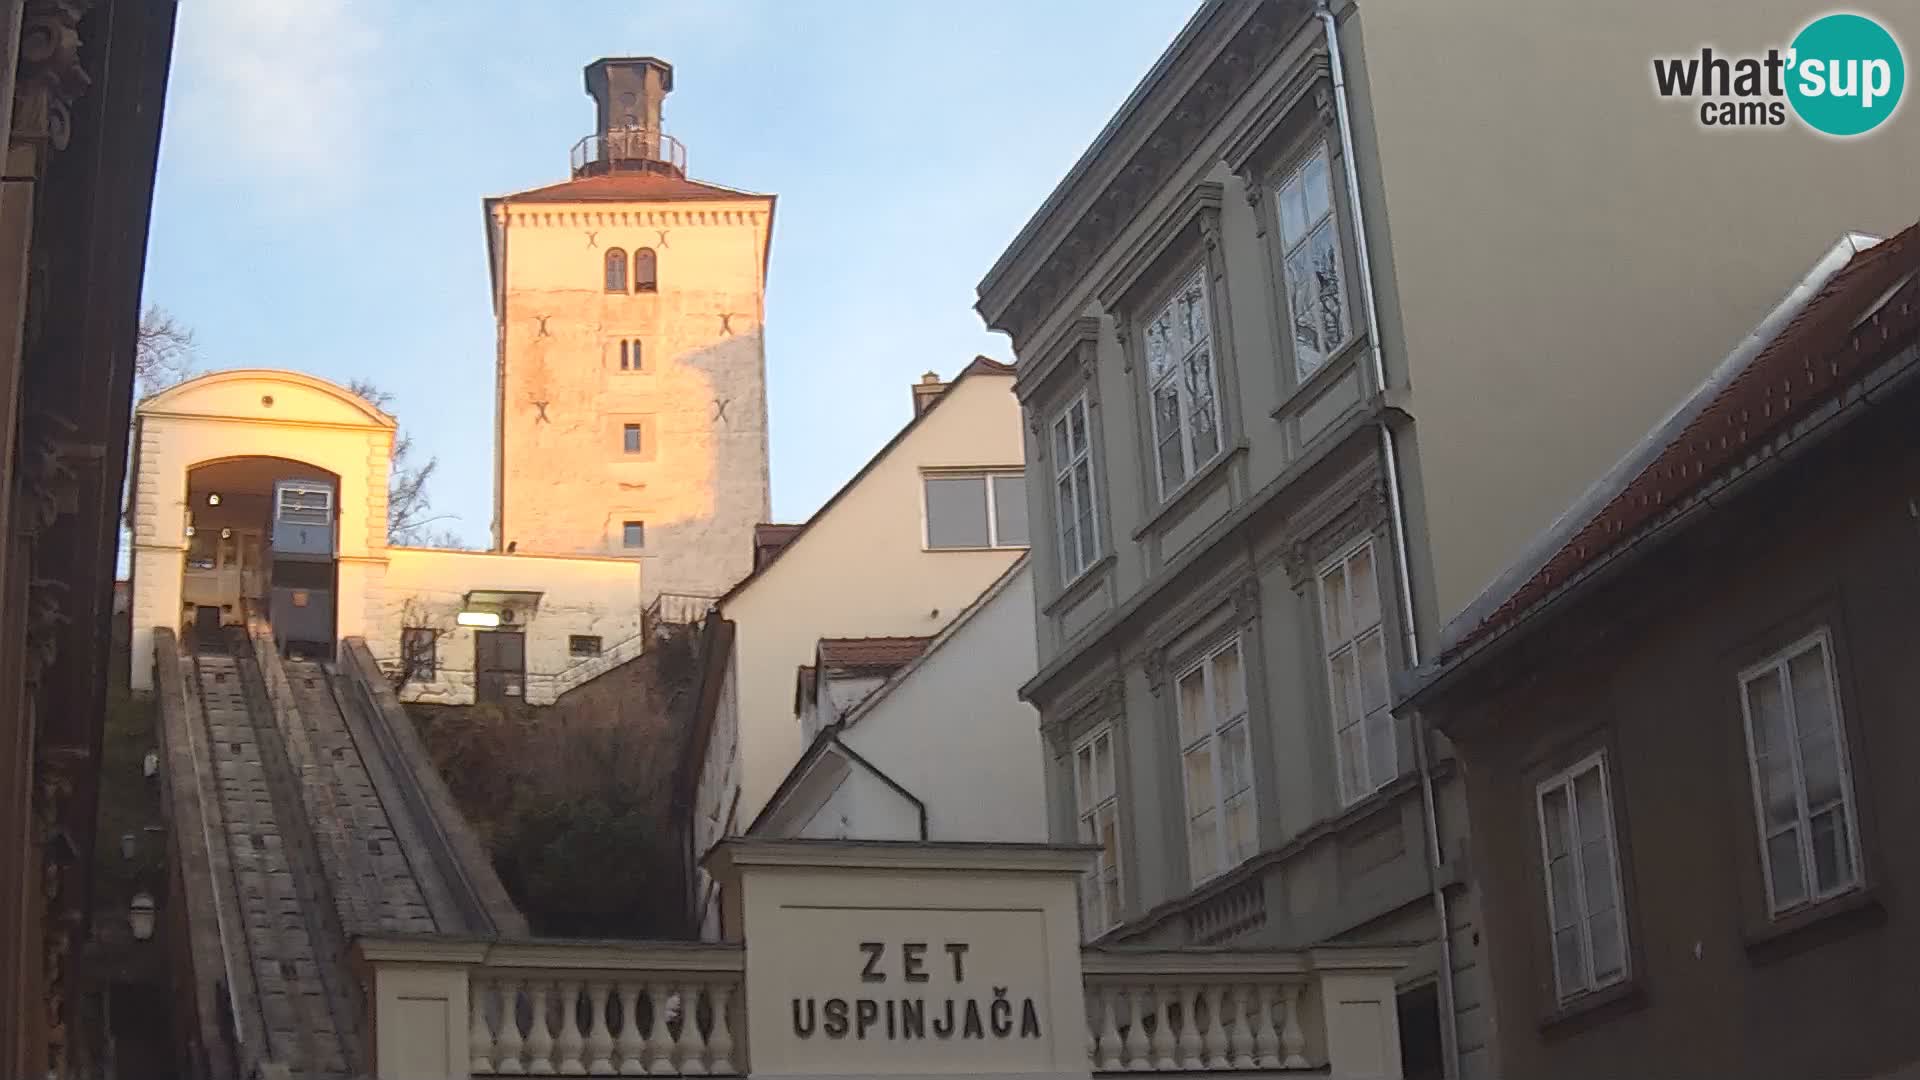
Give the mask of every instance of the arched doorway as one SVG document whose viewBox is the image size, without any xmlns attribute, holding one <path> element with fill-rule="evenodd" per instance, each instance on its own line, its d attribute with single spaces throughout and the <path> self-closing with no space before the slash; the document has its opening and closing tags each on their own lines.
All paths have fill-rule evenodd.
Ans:
<svg viewBox="0 0 1920 1080">
<path fill-rule="evenodd" d="M 216 638 L 224 626 L 244 625 L 250 610 L 268 617 L 281 651 L 330 657 L 336 636 L 339 479 L 334 473 L 297 460 L 266 456 L 241 456 L 199 463 L 187 469 L 187 549 L 182 574 L 182 610 L 197 637 Z"/>
</svg>

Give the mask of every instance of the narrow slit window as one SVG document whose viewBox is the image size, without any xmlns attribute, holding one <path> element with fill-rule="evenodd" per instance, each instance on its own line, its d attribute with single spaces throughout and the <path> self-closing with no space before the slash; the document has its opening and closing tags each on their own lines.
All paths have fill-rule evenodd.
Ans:
<svg viewBox="0 0 1920 1080">
<path fill-rule="evenodd" d="M 627 257 L 624 249 L 612 248 L 606 252 L 604 263 L 605 283 L 605 291 L 624 293 L 627 287 Z"/>
<path fill-rule="evenodd" d="M 620 356 L 620 369 L 624 371 L 640 371 L 643 367 L 643 352 L 641 339 L 633 338 L 629 339 L 621 339 L 619 348 Z"/>
</svg>

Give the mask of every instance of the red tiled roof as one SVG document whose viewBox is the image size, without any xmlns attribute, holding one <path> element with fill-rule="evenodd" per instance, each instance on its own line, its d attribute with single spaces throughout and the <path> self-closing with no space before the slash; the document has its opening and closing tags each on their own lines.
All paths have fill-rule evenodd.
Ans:
<svg viewBox="0 0 1920 1080">
<path fill-rule="evenodd" d="M 1447 650 L 1444 662 L 1506 625 L 1635 534 L 1640 527 L 1719 476 L 1819 406 L 1836 397 L 1894 347 L 1900 347 L 1920 330 L 1920 223 L 1853 257 L 1776 336 L 1721 388 L 1647 466 L 1627 480 L 1547 561 Z"/>
<path fill-rule="evenodd" d="M 924 653 L 932 637 L 865 637 L 861 638 L 821 638 L 818 644 L 818 657 L 821 668 L 842 670 L 857 668 L 898 668 L 910 663 Z"/>
<path fill-rule="evenodd" d="M 649 201 L 678 201 L 708 199 L 762 199 L 768 196 L 711 185 L 666 173 L 646 171 L 622 171 L 581 178 L 500 197 L 503 202 Z"/>
<path fill-rule="evenodd" d="M 996 361 L 984 356 L 977 356 L 969 364 L 962 374 L 982 373 L 1010 375 L 1016 374 L 1016 366 Z"/>
</svg>

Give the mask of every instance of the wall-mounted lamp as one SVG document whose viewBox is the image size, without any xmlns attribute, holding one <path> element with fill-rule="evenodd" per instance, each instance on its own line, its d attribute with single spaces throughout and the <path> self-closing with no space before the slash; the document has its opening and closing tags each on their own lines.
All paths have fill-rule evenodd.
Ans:
<svg viewBox="0 0 1920 1080">
<path fill-rule="evenodd" d="M 135 895 L 130 902 L 129 913 L 130 929 L 135 940 L 144 941 L 151 939 L 155 928 L 156 906 L 153 897 L 144 891 Z"/>
<path fill-rule="evenodd" d="M 210 493 L 207 498 L 207 505 L 212 506 L 219 506 L 221 503 L 221 496 L 217 493 Z"/>
<path fill-rule="evenodd" d="M 456 616 L 457 625 L 469 627 L 491 628 L 498 627 L 502 621 L 499 613 L 474 611 L 461 611 Z"/>
<path fill-rule="evenodd" d="M 120 840 L 121 852 L 124 860 L 131 861 L 135 857 L 137 850 L 137 838 L 135 833 L 128 832 L 123 834 Z"/>
<path fill-rule="evenodd" d="M 150 750 L 145 755 L 142 766 L 143 776 L 150 779 L 156 776 L 159 770 L 159 756 L 156 750 Z"/>
<path fill-rule="evenodd" d="M 185 534 L 189 539 L 195 535 L 195 527 L 190 524 L 186 526 Z"/>
</svg>

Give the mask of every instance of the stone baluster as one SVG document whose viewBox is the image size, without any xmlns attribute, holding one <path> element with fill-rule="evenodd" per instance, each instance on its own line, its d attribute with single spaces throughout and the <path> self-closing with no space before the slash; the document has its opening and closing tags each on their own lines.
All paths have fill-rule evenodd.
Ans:
<svg viewBox="0 0 1920 1080">
<path fill-rule="evenodd" d="M 1247 989 L 1246 984 L 1237 983 L 1232 986 L 1232 1025 L 1229 1032 L 1231 1067 L 1235 1069 L 1251 1069 L 1255 1067 L 1253 1054 L 1254 1042 L 1250 1025 Z"/>
<path fill-rule="evenodd" d="M 1200 995 L 1198 988 L 1189 984 L 1176 990 L 1180 1002 L 1181 1026 L 1178 1041 L 1181 1067 L 1190 1071 L 1204 1069 L 1201 1053 L 1203 1045 L 1196 1017 Z"/>
<path fill-rule="evenodd" d="M 646 1044 L 641 1032 L 641 1000 L 644 990 L 642 984 L 632 981 L 622 981 L 618 988 L 622 1013 L 622 1028 L 617 1041 L 618 1067 L 620 1075 L 644 1075 L 646 1071 L 645 1058 Z"/>
<path fill-rule="evenodd" d="M 1204 1034 L 1204 1045 L 1207 1067 L 1215 1069 L 1231 1068 L 1231 1062 L 1227 1050 L 1227 1032 L 1229 987 L 1225 984 L 1215 984 L 1207 1001 L 1208 1007 L 1207 1028 Z"/>
<path fill-rule="evenodd" d="M 1256 1066 L 1261 1069 L 1276 1069 L 1280 1067 L 1279 1040 L 1272 1021 L 1273 998 L 1271 984 L 1262 981 L 1257 987 L 1257 998 L 1255 1040 L 1255 1054 Z"/>
<path fill-rule="evenodd" d="M 534 981 L 527 984 L 531 1007 L 530 1028 L 527 1041 L 528 1059 L 527 1072 L 533 1075 L 551 1075 L 555 1072 L 552 1060 L 553 1040 L 547 1017 L 548 1000 L 552 991 L 552 983 L 543 981 Z"/>
<path fill-rule="evenodd" d="M 1306 1041 L 1299 1019 L 1299 1000 L 1301 993 L 1301 985 L 1289 984 L 1283 988 L 1283 1024 L 1280 1036 L 1280 1042 L 1283 1053 L 1282 1068 L 1305 1068 L 1310 1065 L 1304 1055 Z"/>
<path fill-rule="evenodd" d="M 1127 1067 L 1133 1071 L 1145 1071 L 1151 1069 L 1150 1046 L 1145 1030 L 1147 1015 L 1139 1006 L 1142 995 L 1148 992 L 1144 987 L 1135 986 L 1123 989 L 1127 1003 L 1128 1029 L 1124 1044 L 1124 1051 Z"/>
<path fill-rule="evenodd" d="M 653 1074 L 668 1074 L 675 1071 L 672 1056 L 672 1044 L 669 1038 L 667 1023 L 667 1008 L 668 990 L 660 984 L 649 983 L 646 988 L 652 1015 L 651 1030 L 647 1040 L 651 1055 L 646 1072 Z"/>
<path fill-rule="evenodd" d="M 500 1018 L 495 1048 L 495 1068 L 498 1073 L 506 1075 L 519 1075 L 525 1072 L 522 1060 L 523 1043 L 518 1010 L 521 981 L 516 979 L 506 979 L 498 983 L 499 990 Z"/>
<path fill-rule="evenodd" d="M 729 983 L 718 983 L 711 987 L 713 1026 L 708 1042 L 711 1053 L 710 1073 L 717 1075 L 729 1075 L 736 1072 L 732 1059 L 734 1043 L 728 1014 L 733 988 Z"/>
<path fill-rule="evenodd" d="M 494 1073 L 494 1036 L 486 1016 L 489 1000 L 495 995 L 495 984 L 476 976 L 469 983 L 470 998 L 469 1073 L 482 1075 Z"/>
<path fill-rule="evenodd" d="M 1155 985 L 1148 989 L 1153 1006 L 1155 1028 L 1152 1038 L 1154 1054 L 1153 1068 L 1158 1071 L 1173 1071 L 1179 1067 L 1175 1057 L 1176 1043 L 1173 1027 L 1173 1010 L 1178 995 Z"/>
<path fill-rule="evenodd" d="M 1121 1047 L 1121 1038 L 1116 1025 L 1114 1003 L 1116 991 L 1112 986 L 1100 987 L 1098 994 L 1098 1006 L 1100 1014 L 1100 1026 L 1098 1038 L 1100 1053 L 1094 1064 L 1100 1071 L 1118 1071 L 1122 1066 Z"/>
<path fill-rule="evenodd" d="M 579 1000 L 581 985 L 579 980 L 563 980 L 558 983 L 558 1005 L 561 1011 L 561 1023 L 556 1049 L 559 1058 L 557 1072 L 562 1075 L 585 1075 L 586 1070 L 581 1058 L 584 1046 L 584 1040 L 578 1024 Z"/>
<path fill-rule="evenodd" d="M 706 1047 L 698 1022 L 698 1005 L 702 987 L 695 982 L 680 986 L 681 1023 L 677 1046 L 681 1074 L 686 1075 L 705 1075 L 708 1071 L 706 1063 Z"/>
<path fill-rule="evenodd" d="M 1099 992 L 1089 990 L 1087 994 L 1089 1008 L 1096 1010 L 1084 1016 L 1085 1032 L 1085 1049 L 1090 1069 L 1098 1070 L 1099 1050 L 1099 1025 L 1097 1017 Z"/>
<path fill-rule="evenodd" d="M 589 1026 L 586 1043 L 587 1072 L 592 1075 L 612 1075 L 615 1071 L 611 1058 L 613 1042 L 607 1018 L 609 984 L 604 981 L 596 980 L 588 984 L 588 996 L 590 1009 Z"/>
</svg>

